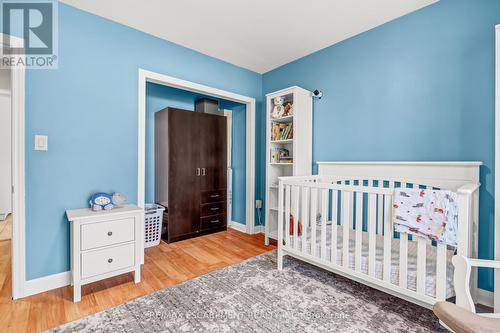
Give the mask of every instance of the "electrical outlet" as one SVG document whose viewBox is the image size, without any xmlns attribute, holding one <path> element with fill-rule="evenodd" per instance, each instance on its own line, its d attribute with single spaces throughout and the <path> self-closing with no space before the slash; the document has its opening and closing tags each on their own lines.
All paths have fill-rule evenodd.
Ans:
<svg viewBox="0 0 500 333">
<path fill-rule="evenodd" d="M 44 135 L 35 135 L 35 139 L 34 150 L 41 151 L 47 151 L 48 149 L 48 136 Z"/>
<path fill-rule="evenodd" d="M 255 206 L 257 209 L 261 209 L 262 207 L 262 200 L 258 199 L 259 200 L 256 200 Z"/>
</svg>

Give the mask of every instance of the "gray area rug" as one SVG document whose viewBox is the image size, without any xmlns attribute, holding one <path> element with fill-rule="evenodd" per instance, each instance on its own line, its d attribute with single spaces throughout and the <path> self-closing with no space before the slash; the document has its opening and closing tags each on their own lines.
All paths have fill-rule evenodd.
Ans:
<svg viewBox="0 0 500 333">
<path fill-rule="evenodd" d="M 48 332 L 257 332 L 432 332 L 441 331 L 438 321 L 431 311 L 292 258 L 285 258 L 283 271 L 276 270 L 276 252 L 272 251 L 186 282 L 137 299 L 124 304 L 61 326 Z"/>
</svg>

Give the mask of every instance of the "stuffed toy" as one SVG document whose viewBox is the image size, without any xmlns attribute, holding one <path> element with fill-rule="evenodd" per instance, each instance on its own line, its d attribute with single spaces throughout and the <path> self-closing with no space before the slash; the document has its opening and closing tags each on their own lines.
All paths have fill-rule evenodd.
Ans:
<svg viewBox="0 0 500 333">
<path fill-rule="evenodd" d="M 283 117 L 284 113 L 284 106 L 283 108 L 284 98 L 282 97 L 278 97 L 274 98 L 274 106 L 273 110 L 271 114 L 271 117 L 274 118 L 274 119 Z"/>
<path fill-rule="evenodd" d="M 293 236 L 294 234 L 294 218 L 292 214 L 290 214 L 289 228 L 290 236 Z M 302 225 L 300 219 L 298 222 L 298 229 L 297 227 L 298 236 L 301 236 L 302 234 Z"/>
<path fill-rule="evenodd" d="M 284 113 L 283 115 L 284 117 L 293 115 L 293 103 L 291 102 L 286 102 L 283 107 L 284 107 Z"/>
<path fill-rule="evenodd" d="M 101 192 L 99 192 L 92 195 L 90 201 L 89 200 L 90 207 L 93 211 L 110 210 L 116 207 L 120 206 L 126 202 L 126 197 L 122 194 L 117 192 L 112 194 Z"/>
</svg>

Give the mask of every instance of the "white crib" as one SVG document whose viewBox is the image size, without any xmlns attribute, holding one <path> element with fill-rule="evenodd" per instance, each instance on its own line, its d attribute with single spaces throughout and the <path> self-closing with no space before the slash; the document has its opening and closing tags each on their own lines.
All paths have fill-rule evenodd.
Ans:
<svg viewBox="0 0 500 333">
<path fill-rule="evenodd" d="M 459 241 L 457 253 L 469 257 L 475 257 L 479 191 L 479 168 L 482 162 L 319 162 L 319 175 L 299 177 L 282 177 L 279 182 L 278 209 L 278 269 L 283 269 L 283 256 L 289 255 L 425 307 L 431 307 L 435 302 L 455 296 L 453 285 L 453 266 L 450 261 L 455 251 L 445 245 L 402 233 L 398 235 L 393 232 L 392 213 L 392 200 L 395 187 L 433 188 L 457 191 L 459 200 Z M 476 290 L 476 277 L 473 273 L 471 285 L 473 298 Z"/>
</svg>

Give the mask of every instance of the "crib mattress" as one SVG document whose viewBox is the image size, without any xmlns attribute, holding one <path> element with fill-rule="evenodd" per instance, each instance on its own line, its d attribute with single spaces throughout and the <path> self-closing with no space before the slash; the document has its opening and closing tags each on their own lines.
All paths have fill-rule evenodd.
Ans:
<svg viewBox="0 0 500 333">
<path fill-rule="evenodd" d="M 431 245 L 428 241 L 426 252 L 427 256 L 426 265 L 426 286 L 425 291 L 428 296 L 435 297 L 436 279 L 436 247 Z M 409 241 L 408 246 L 407 281 L 407 288 L 416 292 L 417 272 L 417 242 Z M 393 238 L 391 246 L 391 267 L 390 282 L 396 285 L 399 285 L 399 239 Z M 383 235 L 376 235 L 375 278 L 382 279 L 383 275 Z M 453 284 L 453 266 L 450 260 L 455 253 L 451 250 L 447 250 L 447 256 L 446 279 L 446 298 L 455 296 Z M 368 232 L 362 232 L 362 240 L 361 270 L 364 274 L 368 274 Z M 349 242 L 349 268 L 355 270 L 355 231 L 350 229 Z M 337 226 L 337 238 L 336 265 L 342 265 L 343 255 L 342 257 L 343 235 L 342 226 Z M 332 230 L 331 225 L 327 225 L 326 260 L 331 262 L 331 238 Z M 316 255 L 320 255 L 321 240 L 320 237 L 321 227 L 318 226 L 316 232 Z M 307 241 L 306 245 L 307 253 L 311 252 L 311 228 L 308 228 L 306 233 Z M 298 248 L 302 249 L 303 236 L 298 236 Z M 290 245 L 293 246 L 293 236 L 290 236 Z"/>
</svg>

